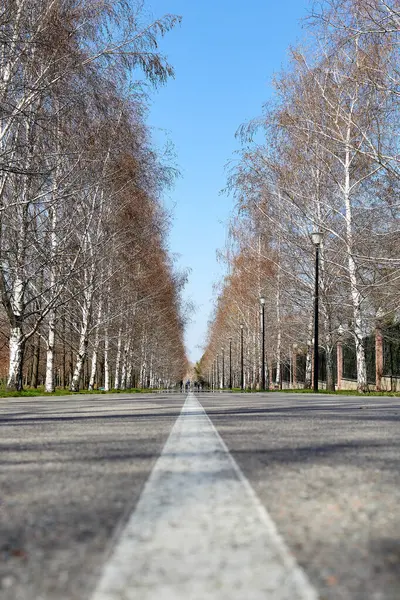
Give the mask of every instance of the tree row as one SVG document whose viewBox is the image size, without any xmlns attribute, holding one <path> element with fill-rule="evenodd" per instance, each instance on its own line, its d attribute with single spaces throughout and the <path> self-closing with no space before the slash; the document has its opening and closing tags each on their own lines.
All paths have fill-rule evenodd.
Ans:
<svg viewBox="0 0 400 600">
<path fill-rule="evenodd" d="M 261 379 L 261 334 L 259 297 L 265 297 L 267 366 L 270 384 L 280 385 L 282 367 L 294 347 L 305 356 L 307 388 L 311 384 L 313 340 L 315 252 L 310 235 L 315 232 L 323 234 L 320 249 L 320 345 L 326 355 L 327 387 L 333 389 L 333 350 L 339 338 L 355 346 L 357 369 L 357 387 L 361 392 L 367 389 L 365 340 L 378 323 L 389 324 L 397 321 L 399 313 L 400 250 L 399 243 L 399 110 L 400 88 L 399 66 L 400 16 L 395 0 L 331 0 L 320 3 L 307 21 L 307 35 L 302 46 L 290 49 L 290 63 L 274 80 L 275 96 L 265 106 L 261 117 L 241 127 L 242 152 L 230 169 L 228 187 L 236 199 L 236 210 L 231 222 L 229 243 L 224 254 L 227 271 L 210 325 L 207 348 L 202 359 L 202 374 L 210 374 L 221 346 L 226 347 L 230 336 L 234 340 L 237 358 L 241 324 L 244 330 L 246 384 L 256 388 Z"/>
<path fill-rule="evenodd" d="M 23 383 L 44 384 L 47 391 L 53 391 L 56 382 L 75 391 L 84 385 L 120 388 L 163 384 L 181 379 L 186 366 L 183 333 L 185 315 L 180 295 L 185 276 L 176 272 L 167 249 L 169 216 L 161 205 L 162 194 L 176 175 L 166 159 L 153 149 L 145 119 L 150 85 L 165 82 L 174 72 L 157 48 L 157 40 L 180 20 L 172 15 L 156 21 L 149 20 L 141 3 L 111 1 L 6 0 L 0 11 L 0 281 L 3 309 L 3 332 L 9 348 L 8 388 L 21 390 Z"/>
</svg>

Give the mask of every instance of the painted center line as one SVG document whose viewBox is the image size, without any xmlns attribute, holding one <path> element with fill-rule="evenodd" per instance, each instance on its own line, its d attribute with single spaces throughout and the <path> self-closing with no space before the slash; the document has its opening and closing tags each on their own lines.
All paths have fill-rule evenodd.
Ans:
<svg viewBox="0 0 400 600">
<path fill-rule="evenodd" d="M 317 600 L 317 594 L 278 534 L 273 522 L 233 458 L 199 402 L 190 394 L 150 475 L 137 505 L 120 537 L 104 570 L 92 600 Z"/>
</svg>

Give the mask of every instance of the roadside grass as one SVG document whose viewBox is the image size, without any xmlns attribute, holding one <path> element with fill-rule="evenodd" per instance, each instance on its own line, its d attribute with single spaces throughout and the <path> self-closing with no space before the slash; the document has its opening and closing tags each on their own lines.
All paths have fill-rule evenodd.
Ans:
<svg viewBox="0 0 400 600">
<path fill-rule="evenodd" d="M 154 393 L 160 391 L 155 389 L 147 389 L 134 388 L 123 390 L 119 390 L 113 389 L 109 391 L 101 390 L 79 390 L 79 392 L 73 392 L 68 389 L 61 388 L 57 388 L 53 394 L 45 391 L 43 386 L 39 386 L 38 388 L 31 388 L 27 387 L 20 391 L 10 391 L 3 387 L 0 388 L 0 398 L 19 397 L 55 396 L 64 396 L 69 395 L 73 396 L 82 395 L 120 394 L 139 394 Z"/>
<path fill-rule="evenodd" d="M 56 388 L 55 393 L 49 393 L 45 391 L 44 386 L 40 386 L 36 388 L 25 387 L 22 391 L 9 391 L 4 386 L 0 386 L 0 398 L 27 397 L 50 396 L 68 396 L 91 395 L 116 394 L 150 394 L 164 391 L 160 389 L 136 388 L 132 388 L 124 390 L 118 390 L 114 389 L 107 391 L 100 389 L 91 391 L 82 389 L 77 392 L 73 392 L 66 388 Z M 317 394 L 345 396 L 371 397 L 375 396 L 400 397 L 400 391 L 396 392 L 379 392 L 373 391 L 362 393 L 352 390 L 339 390 L 331 391 L 320 389 Z M 300 389 L 258 390 L 235 388 L 223 390 L 226 392 L 239 393 L 266 393 L 273 392 L 303 394 L 314 394 L 313 389 Z"/>
</svg>

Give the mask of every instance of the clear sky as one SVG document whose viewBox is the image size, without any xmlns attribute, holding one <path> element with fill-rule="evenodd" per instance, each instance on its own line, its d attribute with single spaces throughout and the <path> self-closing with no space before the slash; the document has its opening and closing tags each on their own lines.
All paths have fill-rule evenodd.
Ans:
<svg viewBox="0 0 400 600">
<path fill-rule="evenodd" d="M 226 184 L 226 164 L 234 158 L 234 151 L 239 147 L 234 134 L 241 124 L 259 115 L 263 104 L 271 95 L 270 81 L 274 73 L 280 70 L 287 59 L 288 46 L 297 42 L 303 35 L 300 19 L 307 15 L 309 0 L 147 0 L 147 6 L 156 17 L 169 13 L 180 14 L 183 18 L 182 25 L 168 34 L 161 44 L 161 49 L 175 69 L 177 77 L 154 95 L 148 121 L 153 130 L 155 141 L 161 143 L 169 138 L 175 146 L 177 160 L 182 176 L 167 199 L 167 205 L 174 206 L 174 223 L 170 238 L 171 251 L 179 255 L 178 266 L 192 269 L 184 297 L 196 303 L 197 309 L 186 332 L 186 341 L 189 360 L 196 361 L 201 357 L 207 331 L 207 323 L 213 308 L 213 284 L 221 275 L 223 268 L 217 261 L 216 250 L 224 246 L 226 235 L 226 224 L 233 207 L 233 200 L 219 193 Z"/>
</svg>

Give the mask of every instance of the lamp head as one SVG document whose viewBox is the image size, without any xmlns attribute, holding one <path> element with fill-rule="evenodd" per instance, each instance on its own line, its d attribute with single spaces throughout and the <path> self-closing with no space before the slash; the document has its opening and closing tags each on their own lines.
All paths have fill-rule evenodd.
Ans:
<svg viewBox="0 0 400 600">
<path fill-rule="evenodd" d="M 338 328 L 338 333 L 341 337 L 342 335 L 343 337 L 344 329 L 342 325 L 341 323 Z"/>
<path fill-rule="evenodd" d="M 312 233 L 311 232 L 311 237 L 312 241 L 315 246 L 319 246 L 321 244 L 323 237 L 323 236 L 322 232 L 317 231 Z"/>
<path fill-rule="evenodd" d="M 262 306 L 265 305 L 265 299 L 264 297 L 260 297 L 260 303 Z"/>
</svg>

